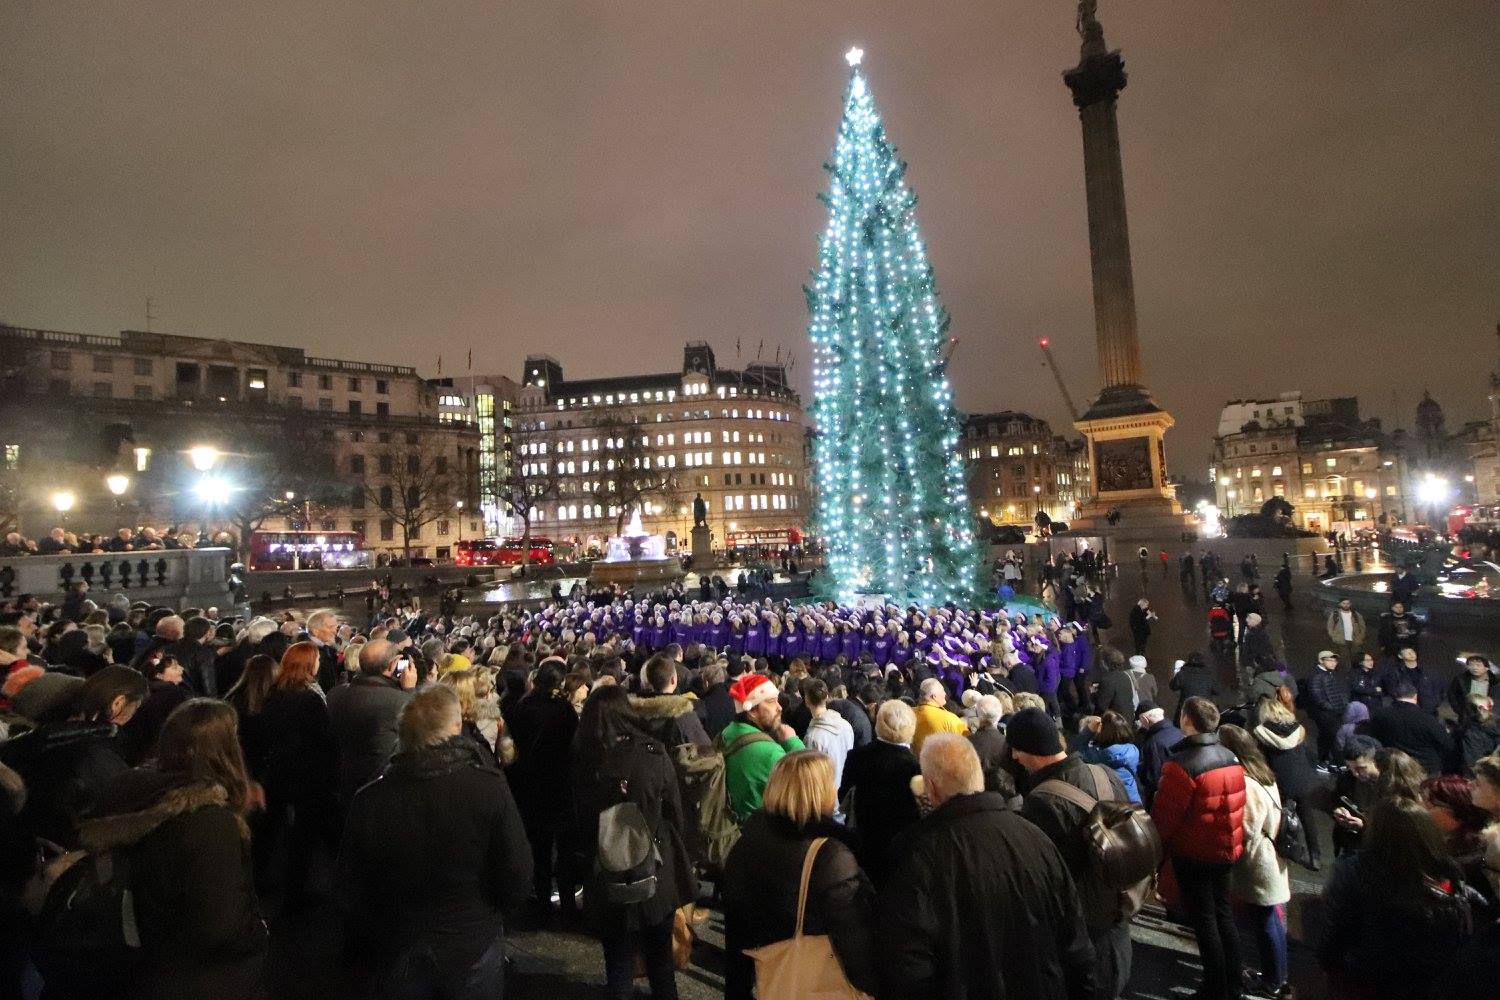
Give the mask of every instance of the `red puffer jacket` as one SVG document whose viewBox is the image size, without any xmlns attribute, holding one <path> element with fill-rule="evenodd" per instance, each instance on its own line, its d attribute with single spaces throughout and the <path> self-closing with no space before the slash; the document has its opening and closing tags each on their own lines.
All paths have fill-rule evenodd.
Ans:
<svg viewBox="0 0 1500 1000">
<path fill-rule="evenodd" d="M 1205 862 L 1233 863 L 1239 859 L 1244 845 L 1243 815 L 1246 801 L 1245 774 L 1235 755 L 1220 743 L 1215 733 L 1189 736 L 1175 746 L 1162 771 L 1160 783 L 1153 802 L 1152 815 L 1168 854 Z"/>
</svg>

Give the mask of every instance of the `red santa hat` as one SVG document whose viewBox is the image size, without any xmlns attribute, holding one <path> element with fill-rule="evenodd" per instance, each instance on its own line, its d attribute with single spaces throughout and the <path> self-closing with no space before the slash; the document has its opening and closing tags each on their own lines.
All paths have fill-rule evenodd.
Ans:
<svg viewBox="0 0 1500 1000">
<path fill-rule="evenodd" d="M 752 673 L 739 677 L 730 688 L 729 693 L 734 702 L 736 713 L 749 712 L 761 703 L 778 698 L 778 691 L 774 683 L 764 675 Z"/>
</svg>

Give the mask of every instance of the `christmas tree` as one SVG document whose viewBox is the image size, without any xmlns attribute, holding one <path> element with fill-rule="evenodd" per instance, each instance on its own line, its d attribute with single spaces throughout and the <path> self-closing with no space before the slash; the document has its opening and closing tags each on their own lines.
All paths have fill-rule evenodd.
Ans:
<svg viewBox="0 0 1500 1000">
<path fill-rule="evenodd" d="M 814 360 L 816 526 L 827 547 L 830 595 L 845 601 L 864 591 L 925 605 L 975 599 L 979 556 L 967 500 L 964 465 L 958 449 L 959 427 L 946 370 L 948 316 L 940 303 L 915 216 L 916 197 L 904 182 L 905 167 L 888 141 L 854 49 L 847 56 L 852 70 L 825 197 L 830 219 L 820 239 L 819 267 L 807 292 Z"/>
</svg>

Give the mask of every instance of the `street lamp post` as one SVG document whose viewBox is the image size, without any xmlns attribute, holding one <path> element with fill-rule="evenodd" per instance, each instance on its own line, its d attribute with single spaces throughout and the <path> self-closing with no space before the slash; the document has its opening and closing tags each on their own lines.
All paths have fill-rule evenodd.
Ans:
<svg viewBox="0 0 1500 1000">
<path fill-rule="evenodd" d="M 455 502 L 458 513 L 458 540 L 460 547 L 463 541 L 464 523 L 463 524 L 465 502 L 461 499 Z"/>
<path fill-rule="evenodd" d="M 68 512 L 72 510 L 76 502 L 76 495 L 70 490 L 65 489 L 54 492 L 51 498 L 52 503 L 59 516 L 61 524 L 65 526 Z"/>
</svg>

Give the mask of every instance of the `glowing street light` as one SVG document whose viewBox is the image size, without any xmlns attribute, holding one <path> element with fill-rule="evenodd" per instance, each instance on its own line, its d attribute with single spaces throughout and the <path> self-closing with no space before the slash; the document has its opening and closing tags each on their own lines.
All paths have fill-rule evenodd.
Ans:
<svg viewBox="0 0 1500 1000">
<path fill-rule="evenodd" d="M 126 474 L 116 472 L 105 477 L 105 483 L 109 491 L 113 496 L 118 497 L 122 496 L 128 489 L 130 484 L 130 477 Z"/>
<path fill-rule="evenodd" d="M 75 507 L 76 499 L 76 495 L 70 490 L 60 490 L 52 494 L 51 501 L 55 509 L 61 514 L 65 514 Z"/>
<path fill-rule="evenodd" d="M 221 505 L 227 503 L 234 490 L 232 484 L 224 478 L 215 476 L 205 476 L 194 485 L 194 492 L 199 499 L 208 505 Z"/>
<path fill-rule="evenodd" d="M 189 458 L 196 471 L 206 472 L 213 468 L 220 456 L 219 450 L 211 446 L 201 445 L 190 448 L 188 452 Z"/>
<path fill-rule="evenodd" d="M 1435 507 L 1447 500 L 1451 493 L 1447 480 L 1429 473 L 1423 481 L 1418 484 L 1417 490 L 1418 498 L 1422 503 Z"/>
</svg>

